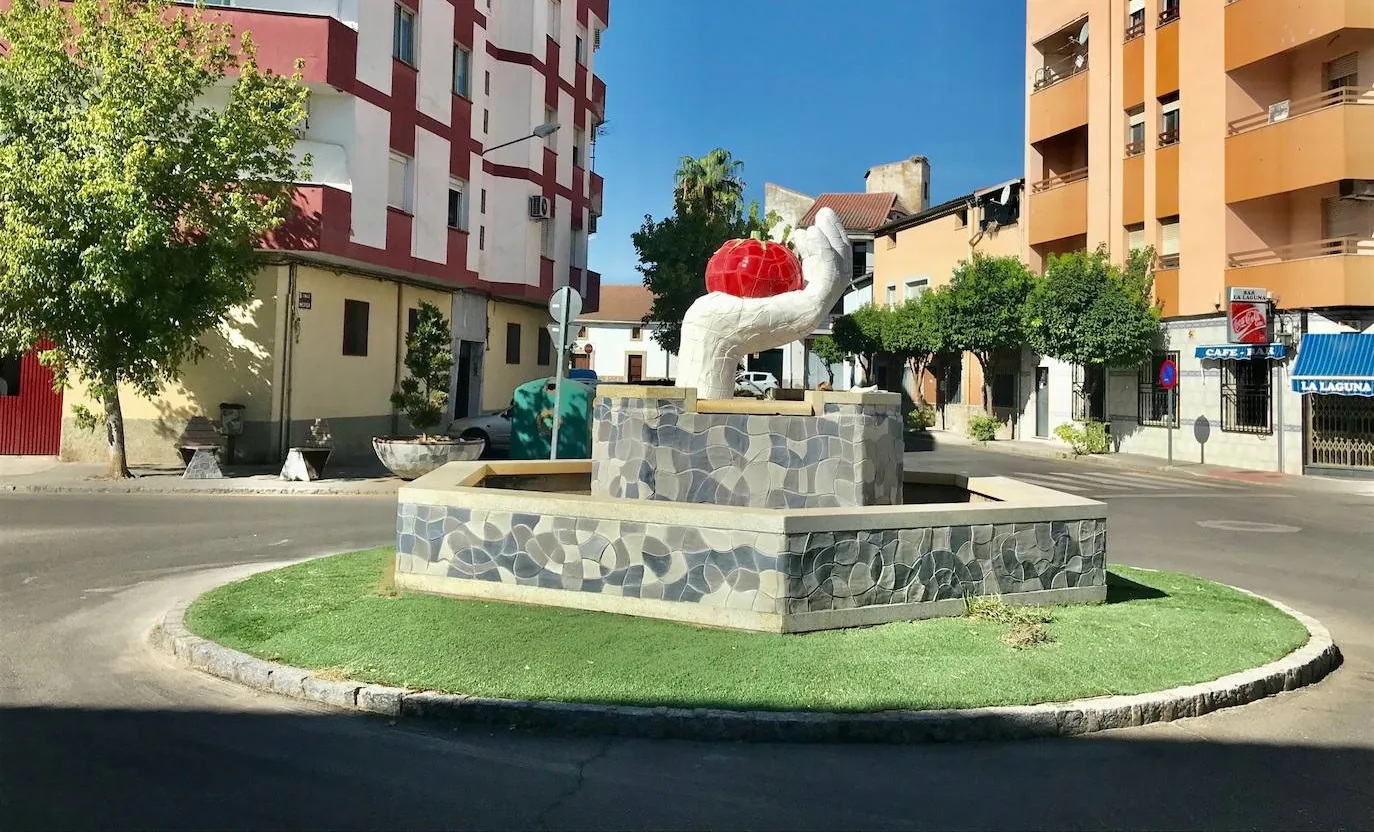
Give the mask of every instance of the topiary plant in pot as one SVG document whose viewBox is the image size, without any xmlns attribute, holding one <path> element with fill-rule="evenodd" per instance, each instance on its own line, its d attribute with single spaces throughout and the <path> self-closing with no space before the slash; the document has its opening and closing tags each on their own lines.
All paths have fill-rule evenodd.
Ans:
<svg viewBox="0 0 1374 832">
<path fill-rule="evenodd" d="M 450 329 L 447 321 L 437 306 L 421 301 L 413 327 L 406 337 L 406 356 L 404 362 L 408 374 L 391 397 L 391 404 L 401 411 L 419 435 L 374 437 L 372 446 L 382 464 L 395 475 L 406 480 L 418 478 L 449 462 L 476 460 L 484 450 L 485 440 L 453 438 L 445 434 L 430 434 L 430 430 L 443 420 L 447 406 L 450 375 L 453 364 Z"/>
</svg>

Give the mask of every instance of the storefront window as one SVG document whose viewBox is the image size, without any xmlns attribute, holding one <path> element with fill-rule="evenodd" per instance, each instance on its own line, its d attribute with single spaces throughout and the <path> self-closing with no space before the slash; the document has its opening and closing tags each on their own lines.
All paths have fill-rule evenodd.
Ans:
<svg viewBox="0 0 1374 832">
<path fill-rule="evenodd" d="M 1161 386 L 1159 382 L 1160 369 L 1166 360 L 1172 360 L 1177 364 L 1179 352 L 1155 352 L 1149 362 L 1141 368 L 1138 380 L 1138 410 L 1137 423 L 1143 426 L 1168 427 L 1169 399 L 1173 398 L 1173 426 L 1177 427 L 1179 423 L 1179 389 L 1177 385 L 1170 391 Z"/>
<path fill-rule="evenodd" d="M 1229 432 L 1268 434 L 1272 432 L 1271 409 L 1272 390 L 1269 362 L 1264 358 L 1223 361 L 1221 392 L 1222 418 L 1222 431 Z"/>
</svg>

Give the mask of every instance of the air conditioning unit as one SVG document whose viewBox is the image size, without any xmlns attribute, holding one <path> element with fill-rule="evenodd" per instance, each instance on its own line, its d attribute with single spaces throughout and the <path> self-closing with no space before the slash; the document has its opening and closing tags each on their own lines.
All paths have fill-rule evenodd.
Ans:
<svg viewBox="0 0 1374 832">
<path fill-rule="evenodd" d="M 1361 201 L 1374 201 L 1374 181 L 1358 179 L 1346 179 L 1340 181 L 1339 194 L 1342 199 Z"/>
<path fill-rule="evenodd" d="M 588 221 L 587 232 L 589 234 L 596 234 L 597 232 L 598 222 L 599 216 L 595 214 L 590 214 Z"/>
<path fill-rule="evenodd" d="M 593 35 L 592 39 L 593 43 L 593 51 L 599 50 L 601 46 L 602 34 L 603 29 L 597 28 L 593 30 Z"/>
<path fill-rule="evenodd" d="M 542 220 L 551 218 L 552 214 L 552 204 L 548 197 L 541 195 L 534 195 L 529 197 L 528 210 L 530 219 Z"/>
</svg>

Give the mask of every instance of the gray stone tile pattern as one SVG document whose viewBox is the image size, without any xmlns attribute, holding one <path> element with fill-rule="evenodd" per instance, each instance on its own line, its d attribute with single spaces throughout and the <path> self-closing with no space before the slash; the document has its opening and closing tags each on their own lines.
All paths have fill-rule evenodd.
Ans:
<svg viewBox="0 0 1374 832">
<path fill-rule="evenodd" d="M 696 503 L 775 508 L 840 507 L 899 504 L 902 492 L 902 426 L 898 406 L 828 404 L 819 416 L 704 414 L 685 411 L 679 399 L 613 399 L 601 397 L 593 410 L 592 494 L 617 499 L 667 500 Z"/>
<path fill-rule="evenodd" d="M 696 528 L 626 521 L 585 519 L 401 503 L 398 514 L 397 572 L 664 600 L 773 613 L 793 613 L 934 600 L 993 593 L 1009 594 L 1050 588 L 1098 586 L 1105 584 L 1105 520 L 1088 520 L 792 535 Z"/>
</svg>

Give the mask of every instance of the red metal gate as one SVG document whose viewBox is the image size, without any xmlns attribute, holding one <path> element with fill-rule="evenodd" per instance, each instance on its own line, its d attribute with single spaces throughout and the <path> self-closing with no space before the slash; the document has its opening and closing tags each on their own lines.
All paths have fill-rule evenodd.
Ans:
<svg viewBox="0 0 1374 832">
<path fill-rule="evenodd" d="M 6 391 L 5 395 L 0 395 L 0 455 L 57 455 L 60 448 L 62 413 L 62 393 L 53 391 L 53 373 L 38 362 L 38 349 L 22 355 L 17 361 L 11 359 L 3 364 Z M 40 343 L 39 349 L 47 349 L 50 344 Z"/>
</svg>

